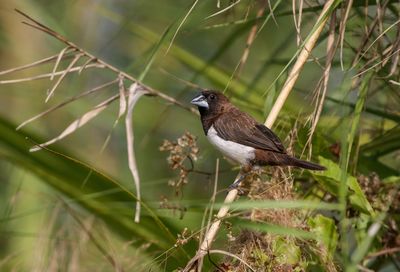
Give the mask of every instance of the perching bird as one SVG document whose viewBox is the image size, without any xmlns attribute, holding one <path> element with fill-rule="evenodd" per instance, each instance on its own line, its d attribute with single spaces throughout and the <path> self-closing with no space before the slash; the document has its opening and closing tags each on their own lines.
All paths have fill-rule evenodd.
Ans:
<svg viewBox="0 0 400 272">
<path fill-rule="evenodd" d="M 229 102 L 228 98 L 221 93 L 214 91 L 204 90 L 190 102 L 197 105 L 200 113 L 203 129 L 209 141 L 222 152 L 225 156 L 241 165 L 243 169 L 249 170 L 254 167 L 265 166 L 291 166 L 314 170 L 325 170 L 326 168 L 314 163 L 298 159 L 287 154 L 285 149 L 280 140 L 269 128 L 258 122 L 246 113 L 241 111 Z M 236 188 L 240 183 L 243 177 L 232 184 L 230 188 Z"/>
</svg>

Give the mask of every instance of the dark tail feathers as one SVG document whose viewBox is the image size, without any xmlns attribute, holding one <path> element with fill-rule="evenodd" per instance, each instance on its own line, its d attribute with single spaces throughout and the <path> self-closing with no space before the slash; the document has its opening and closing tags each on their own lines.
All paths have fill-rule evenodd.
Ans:
<svg viewBox="0 0 400 272">
<path fill-rule="evenodd" d="M 290 157 L 290 162 L 289 160 L 290 166 L 300 167 L 301 168 L 313 170 L 320 170 L 318 171 L 326 170 L 326 168 L 322 166 L 315 163 L 314 163 L 307 161 L 301 160 L 294 157 Z"/>
</svg>

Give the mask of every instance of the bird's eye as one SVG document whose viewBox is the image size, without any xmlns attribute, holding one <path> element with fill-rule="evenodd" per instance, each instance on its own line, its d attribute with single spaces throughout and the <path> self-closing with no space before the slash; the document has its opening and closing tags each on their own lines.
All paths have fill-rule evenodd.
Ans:
<svg viewBox="0 0 400 272">
<path fill-rule="evenodd" d="M 213 100 L 217 97 L 213 94 L 212 94 L 208 97 L 212 100 Z"/>
</svg>

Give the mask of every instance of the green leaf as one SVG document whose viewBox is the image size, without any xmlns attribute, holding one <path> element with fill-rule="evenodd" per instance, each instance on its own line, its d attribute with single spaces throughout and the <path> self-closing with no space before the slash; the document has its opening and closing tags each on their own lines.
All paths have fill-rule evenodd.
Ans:
<svg viewBox="0 0 400 272">
<path fill-rule="evenodd" d="M 338 235 L 335 223 L 333 219 L 324 216 L 319 214 L 314 217 L 309 218 L 308 222 L 307 222 L 310 227 L 311 232 L 315 233 L 317 238 L 318 244 L 322 245 L 326 250 L 327 256 L 324 256 L 324 258 L 333 258 L 333 254 L 335 253 L 336 248 L 338 239 Z"/>
<path fill-rule="evenodd" d="M 319 159 L 320 164 L 326 167 L 328 170 L 320 172 L 315 171 L 312 174 L 316 180 L 320 183 L 322 187 L 333 195 L 338 196 L 339 192 L 341 177 L 343 172 L 339 165 L 334 162 L 330 160 L 320 156 Z M 350 204 L 355 208 L 365 213 L 372 215 L 375 213 L 358 183 L 356 178 L 346 173 L 345 175 L 347 187 L 350 189 L 349 196 Z"/>
<path fill-rule="evenodd" d="M 400 184 L 400 176 L 390 176 L 382 180 L 382 183 L 385 184 Z"/>
<path fill-rule="evenodd" d="M 273 240 L 272 243 L 272 250 L 274 253 L 275 257 L 275 261 L 281 264 L 288 264 L 295 265 L 299 263 L 301 258 L 301 251 L 299 247 L 295 244 L 293 240 L 288 240 L 281 237 L 278 238 Z"/>
</svg>

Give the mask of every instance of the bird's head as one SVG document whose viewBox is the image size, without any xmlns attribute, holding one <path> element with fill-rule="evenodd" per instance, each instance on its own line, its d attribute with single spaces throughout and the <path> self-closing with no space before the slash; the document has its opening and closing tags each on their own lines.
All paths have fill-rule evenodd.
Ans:
<svg viewBox="0 0 400 272">
<path fill-rule="evenodd" d="M 209 113 L 218 114 L 222 112 L 223 112 L 227 105 L 230 105 L 228 98 L 221 93 L 216 91 L 208 90 L 203 90 L 203 91 L 191 100 L 191 104 L 197 105 L 201 114 L 205 113 Z"/>
</svg>

